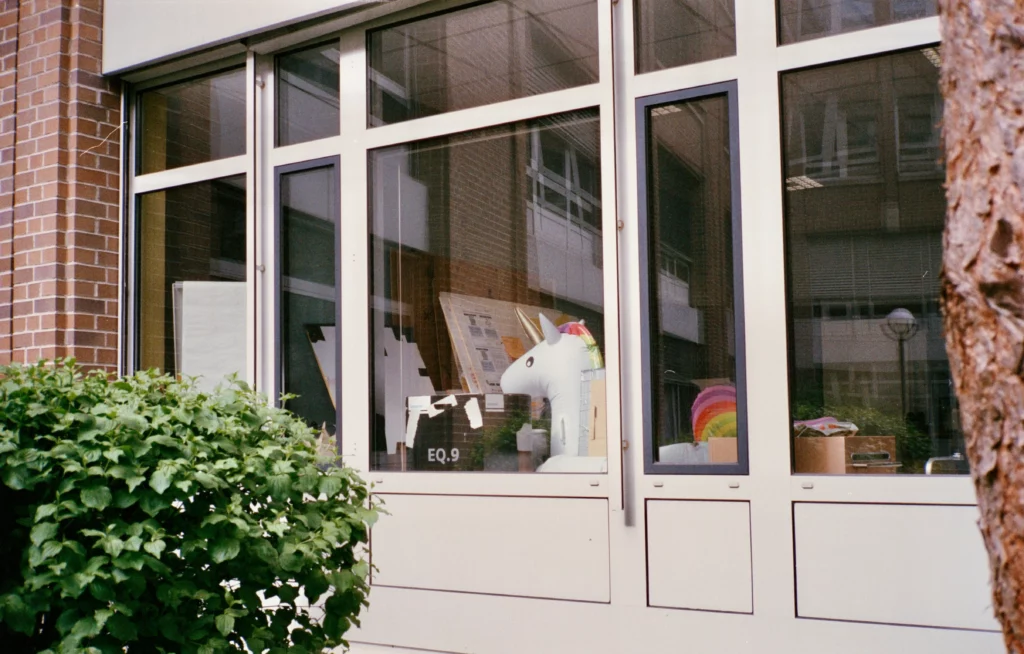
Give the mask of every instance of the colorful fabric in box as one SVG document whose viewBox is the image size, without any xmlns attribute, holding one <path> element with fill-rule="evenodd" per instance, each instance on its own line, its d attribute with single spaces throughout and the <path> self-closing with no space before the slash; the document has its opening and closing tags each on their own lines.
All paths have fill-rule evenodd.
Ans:
<svg viewBox="0 0 1024 654">
<path fill-rule="evenodd" d="M 691 417 L 694 438 L 694 442 L 703 442 L 712 437 L 737 437 L 736 390 L 734 386 L 728 385 L 715 385 L 705 389 L 698 394 L 692 406 Z"/>
</svg>

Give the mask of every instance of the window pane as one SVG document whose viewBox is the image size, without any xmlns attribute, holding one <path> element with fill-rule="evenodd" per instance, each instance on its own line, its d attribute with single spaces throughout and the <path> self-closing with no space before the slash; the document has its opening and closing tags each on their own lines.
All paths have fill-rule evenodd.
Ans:
<svg viewBox="0 0 1024 654">
<path fill-rule="evenodd" d="M 339 100 L 339 62 L 340 54 L 337 44 L 334 43 L 284 55 L 278 58 L 277 145 L 284 146 L 338 135 L 340 127 Z"/>
<path fill-rule="evenodd" d="M 733 0 L 635 0 L 636 20 L 636 73 L 642 73 L 736 55 L 735 26 L 735 13 Z"/>
<path fill-rule="evenodd" d="M 507 2 L 492 2 L 371 32 L 369 39 L 369 61 L 370 125 L 386 124 L 594 83 L 598 80 L 597 27 L 597 3 L 593 0 L 511 0 Z"/>
<path fill-rule="evenodd" d="M 603 285 L 600 186 L 599 118 L 596 111 L 585 111 L 403 145 L 370 154 L 374 360 L 374 468 L 396 470 L 606 472 Z M 584 204 L 594 218 L 583 220 L 576 209 Z"/>
<path fill-rule="evenodd" d="M 731 163 L 728 100 L 725 94 L 652 107 L 649 111 L 648 164 L 647 184 L 650 299 L 654 463 L 706 465 L 739 463 L 739 433 L 734 306 Z"/>
<path fill-rule="evenodd" d="M 781 42 L 785 44 L 937 15 L 937 0 L 779 0 L 779 17 L 781 29 Z"/>
<path fill-rule="evenodd" d="M 238 176 L 178 187 L 141 196 L 139 202 L 138 233 L 138 359 L 141 368 L 158 368 L 169 373 L 203 377 L 202 384 L 210 388 L 230 373 L 244 374 L 246 367 L 246 227 L 245 176 Z"/>
<path fill-rule="evenodd" d="M 310 169 L 281 175 L 280 180 L 281 349 L 282 385 L 284 392 L 298 396 L 286 405 L 314 426 L 326 428 L 334 434 L 336 421 L 335 398 L 337 373 L 336 288 L 336 226 L 339 213 L 336 197 L 336 170 L 333 166 Z"/>
<path fill-rule="evenodd" d="M 246 101 L 244 68 L 144 92 L 140 96 L 140 130 L 139 173 L 150 173 L 243 154 L 245 150 Z"/>
<path fill-rule="evenodd" d="M 945 202 L 939 125 L 943 106 L 938 85 L 938 49 L 927 49 L 786 74 L 782 77 L 786 168 L 786 232 L 790 291 L 791 389 L 796 472 L 835 473 L 922 473 L 933 456 L 932 472 L 965 473 L 964 446 L 943 338 L 939 302 L 939 281 Z"/>
</svg>

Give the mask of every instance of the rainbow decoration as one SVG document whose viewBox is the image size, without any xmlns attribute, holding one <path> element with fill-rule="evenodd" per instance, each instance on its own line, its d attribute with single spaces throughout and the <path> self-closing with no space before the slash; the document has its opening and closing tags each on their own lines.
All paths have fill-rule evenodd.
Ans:
<svg viewBox="0 0 1024 654">
<path fill-rule="evenodd" d="M 728 385 L 717 385 L 706 388 L 697 395 L 692 407 L 691 416 L 694 438 L 695 442 L 705 441 L 712 437 L 737 437 L 736 402 L 736 390 L 734 386 Z"/>
<path fill-rule="evenodd" d="M 600 369 L 604 367 L 601 353 L 596 341 L 582 321 L 576 322 L 567 322 L 557 327 L 560 333 L 573 335 L 581 338 L 588 349 L 592 366 L 592 369 Z"/>
</svg>

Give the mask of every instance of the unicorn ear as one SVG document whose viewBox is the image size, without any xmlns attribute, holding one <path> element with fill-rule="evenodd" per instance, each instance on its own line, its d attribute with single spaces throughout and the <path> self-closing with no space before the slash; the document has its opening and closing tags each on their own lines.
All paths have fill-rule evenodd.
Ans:
<svg viewBox="0 0 1024 654">
<path fill-rule="evenodd" d="M 539 314 L 540 322 L 545 341 L 550 345 L 553 345 L 557 343 L 561 337 L 561 333 L 555 325 L 543 314 Z"/>
</svg>

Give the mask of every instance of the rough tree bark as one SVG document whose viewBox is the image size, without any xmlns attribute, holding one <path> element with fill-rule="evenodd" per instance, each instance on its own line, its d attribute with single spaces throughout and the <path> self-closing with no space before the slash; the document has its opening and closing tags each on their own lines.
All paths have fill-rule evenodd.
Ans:
<svg viewBox="0 0 1024 654">
<path fill-rule="evenodd" d="M 947 218 L 944 240 L 943 304 L 946 340 L 981 516 L 979 523 L 990 558 L 995 614 L 1002 624 L 1008 651 L 1024 654 L 1024 505 L 1024 239 L 1024 4 L 1019 0 L 939 0 L 942 29 L 942 86 L 945 102 L 943 129 L 946 150 Z"/>
</svg>

